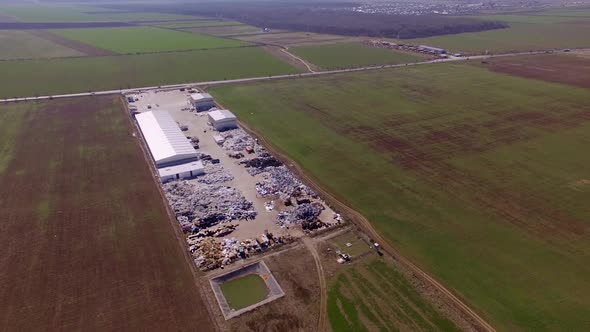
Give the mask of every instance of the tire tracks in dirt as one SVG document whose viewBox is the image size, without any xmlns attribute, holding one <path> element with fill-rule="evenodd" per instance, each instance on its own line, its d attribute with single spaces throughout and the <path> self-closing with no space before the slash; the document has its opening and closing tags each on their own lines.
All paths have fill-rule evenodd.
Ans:
<svg viewBox="0 0 590 332">
<path fill-rule="evenodd" d="M 481 331 L 496 332 L 496 329 L 492 326 L 454 293 L 443 285 L 404 256 L 378 233 L 363 215 L 335 197 L 329 192 L 316 183 L 316 181 L 305 173 L 302 168 L 255 131 L 241 121 L 239 121 L 241 127 L 255 137 L 259 139 L 260 143 L 295 173 L 303 181 L 311 187 L 327 202 L 351 221 L 376 242 L 380 243 L 382 250 L 391 256 L 408 269 L 417 277 L 437 291 L 445 298 L 447 303 L 461 312 L 463 315 L 477 331 Z M 324 311 L 320 316 L 326 314 Z"/>
<path fill-rule="evenodd" d="M 316 245 L 313 239 L 308 236 L 304 236 L 302 240 L 305 245 L 311 253 L 315 263 L 318 274 L 320 290 L 320 309 L 318 317 L 318 325 L 317 332 L 323 332 L 327 331 L 327 288 L 325 275 L 319 254 L 317 250 Z"/>
</svg>

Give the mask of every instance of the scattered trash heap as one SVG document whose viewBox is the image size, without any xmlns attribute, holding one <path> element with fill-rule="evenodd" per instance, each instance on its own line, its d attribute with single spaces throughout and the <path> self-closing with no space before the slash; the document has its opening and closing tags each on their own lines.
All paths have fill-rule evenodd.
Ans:
<svg viewBox="0 0 590 332">
<path fill-rule="evenodd" d="M 312 231 L 327 227 L 327 224 L 319 220 L 319 216 L 325 208 L 324 204 L 313 190 L 304 184 L 280 161 L 262 147 L 255 139 L 242 129 L 236 129 L 222 133 L 224 140 L 223 147 L 233 155 L 237 152 L 242 151 L 250 152 L 254 156 L 243 159 L 239 162 L 246 167 L 250 175 L 255 176 L 260 175 L 261 181 L 257 182 L 256 189 L 259 196 L 271 199 L 265 205 L 266 210 L 269 211 L 280 205 L 281 210 L 277 216 L 277 223 L 282 227 L 289 227 L 297 225 L 301 225 L 304 231 Z M 341 222 L 340 215 L 334 216 L 336 222 Z M 273 199 L 278 199 L 278 205 Z"/>
<path fill-rule="evenodd" d="M 240 191 L 225 184 L 234 178 L 224 167 L 209 156 L 204 154 L 200 157 L 206 173 L 190 181 L 173 181 L 162 185 L 170 205 L 174 211 L 183 231 L 188 234 L 186 241 L 197 265 L 202 270 L 209 270 L 225 266 L 238 259 L 242 259 L 267 249 L 294 241 L 290 235 L 276 236 L 267 231 L 255 238 L 242 240 L 234 238 L 224 238 L 240 227 L 232 221 L 246 221 L 255 219 L 257 215 L 252 202 L 248 201 Z M 256 185 L 258 196 L 269 200 L 265 203 L 266 211 L 278 210 L 276 222 L 283 228 L 301 225 L 304 231 L 309 232 L 329 226 L 318 218 L 325 209 L 324 204 L 313 190 L 304 184 L 280 161 L 263 148 L 255 139 L 242 129 L 235 129 L 219 133 L 223 138 L 222 147 L 228 151 L 228 155 L 247 168 L 249 174 L 259 179 Z M 337 213 L 333 218 L 338 222 L 342 221 Z"/>
<path fill-rule="evenodd" d="M 187 238 L 187 242 L 190 246 L 189 249 L 195 258 L 195 262 L 199 268 L 206 271 L 228 265 L 238 259 L 244 259 L 270 248 L 282 245 L 293 241 L 293 237 L 285 236 L 275 237 L 272 233 L 267 232 L 254 239 L 248 239 L 240 241 L 235 238 L 224 239 L 222 243 L 210 237 L 204 238 L 195 235 L 191 235 Z"/>
<path fill-rule="evenodd" d="M 183 231 L 193 233 L 205 228 L 213 226 L 223 222 L 234 220 L 250 220 L 255 218 L 257 213 L 253 208 L 252 202 L 246 200 L 242 193 L 234 188 L 218 184 L 195 183 L 191 183 L 187 181 L 173 181 L 163 185 L 168 200 L 170 205 L 175 212 Z"/>
</svg>

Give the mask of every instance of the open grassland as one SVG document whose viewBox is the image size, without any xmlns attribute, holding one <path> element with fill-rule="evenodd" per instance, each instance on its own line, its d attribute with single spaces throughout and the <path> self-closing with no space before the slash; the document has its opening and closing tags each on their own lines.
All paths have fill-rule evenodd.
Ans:
<svg viewBox="0 0 590 332">
<path fill-rule="evenodd" d="M 347 267 L 333 278 L 328 295 L 328 318 L 334 331 L 460 331 L 453 322 L 447 319 L 419 294 L 411 283 L 398 271 L 381 260 L 373 259 L 366 262 L 362 262 Z"/>
<path fill-rule="evenodd" d="M 464 64 L 445 64 L 250 85 L 218 87 L 210 90 L 218 101 L 298 163 L 321 184 L 366 216 L 378 231 L 403 253 L 457 292 L 501 330 L 556 331 L 587 331 L 590 327 L 589 242 L 590 154 L 584 152 L 590 142 L 590 90 L 515 77 Z"/>
<path fill-rule="evenodd" d="M 413 62 L 425 59 L 422 57 L 387 49 L 371 47 L 357 42 L 358 43 L 341 43 L 321 45 L 296 47 L 289 50 L 296 55 L 322 68 L 327 69 L 358 67 L 387 64 L 393 64 Z"/>
<path fill-rule="evenodd" d="M 66 38 L 89 44 L 96 47 L 113 51 L 119 53 L 154 52 L 201 49 L 208 49 L 234 47 L 244 46 L 247 43 L 237 41 L 175 31 L 151 27 L 130 27 L 128 28 L 104 28 L 82 29 L 66 29 L 52 30 L 52 32 Z"/>
<path fill-rule="evenodd" d="M 193 16 L 161 13 L 139 12 L 122 12 L 105 8 L 77 5 L 55 4 L 0 4 L 0 13 L 13 17 L 22 22 L 101 22 L 116 21 L 135 22 L 165 20 L 184 20 L 193 19 Z"/>
<path fill-rule="evenodd" d="M 494 53 L 502 53 L 516 51 L 542 50 L 568 48 L 590 47 L 590 37 L 588 33 L 590 26 L 590 19 L 583 18 L 579 20 L 554 23 L 543 22 L 538 24 L 526 23 L 510 23 L 510 28 L 471 33 L 466 33 L 410 40 L 406 41 L 417 44 L 423 44 L 446 48 L 454 52 L 473 54 L 480 54 L 488 51 Z M 523 19 L 529 19 L 528 15 Z"/>
<path fill-rule="evenodd" d="M 4 250 L 0 258 L 0 331 L 147 331 L 191 331 L 197 326 L 204 331 L 212 330 L 212 324 L 190 268 L 190 261 L 185 258 L 145 159 L 118 99 L 93 97 L 67 100 L 0 105 L 0 214 L 2 218 L 0 238 Z"/>
<path fill-rule="evenodd" d="M 258 48 L 251 47 L 228 50 L 209 50 L 175 53 L 100 57 L 51 60 L 0 62 L 0 72 L 11 79 L 0 82 L 0 97 L 8 98 L 18 96 L 53 95 L 57 94 L 139 87 L 250 77 L 282 74 L 297 73 L 296 69 Z"/>
<path fill-rule="evenodd" d="M 581 54 L 561 54 L 553 55 L 539 55 L 524 57 L 516 57 L 496 58 L 482 65 L 493 71 L 503 73 L 553 82 L 568 84 L 576 86 L 590 88 L 590 58 Z"/>
<path fill-rule="evenodd" d="M 0 59 L 19 59 L 42 58 L 51 58 L 77 56 L 81 56 L 85 54 L 75 50 L 52 42 L 48 40 L 39 37 L 27 31 L 9 30 L 0 30 Z"/>
</svg>

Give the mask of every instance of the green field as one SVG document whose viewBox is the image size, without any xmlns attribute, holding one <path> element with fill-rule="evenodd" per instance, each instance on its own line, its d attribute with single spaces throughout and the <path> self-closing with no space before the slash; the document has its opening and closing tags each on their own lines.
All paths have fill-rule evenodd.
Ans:
<svg viewBox="0 0 590 332">
<path fill-rule="evenodd" d="M 243 24 L 239 25 L 219 26 L 205 26 L 194 28 L 186 28 L 182 30 L 194 33 L 210 35 L 222 37 L 225 36 L 233 36 L 246 35 L 257 34 L 262 33 L 260 28 L 253 26 Z"/>
<path fill-rule="evenodd" d="M 21 5 L 7 4 L 0 4 L 0 12 L 13 17 L 23 22 L 97 22 L 120 21 L 143 21 L 166 20 L 181 20 L 194 19 L 192 16 L 159 13 L 133 12 L 135 13 L 123 12 L 106 8 L 76 5 L 54 4 L 25 4 Z M 92 13 L 93 12 L 101 12 L 100 14 Z"/>
<path fill-rule="evenodd" d="M 418 39 L 406 40 L 405 42 L 443 47 L 453 52 L 472 54 L 481 54 L 487 51 L 500 53 L 505 52 L 573 48 L 590 47 L 590 38 L 588 34 L 590 27 L 590 19 L 582 17 L 575 18 L 569 17 L 522 15 L 492 15 L 478 17 L 493 20 L 502 20 L 509 23 L 509 28 L 451 35 L 437 36 Z"/>
<path fill-rule="evenodd" d="M 350 255 L 355 258 L 364 254 L 370 252 L 369 244 L 364 241 L 357 236 L 354 232 L 349 231 L 343 234 L 330 239 L 330 243 L 340 250 Z M 351 243 L 351 245 L 349 248 L 346 244 Z"/>
<path fill-rule="evenodd" d="M 52 42 L 36 36 L 29 32 L 16 30 L 0 30 L 0 59 L 19 59 L 42 58 L 50 58 L 74 56 L 83 56 L 84 54 L 75 50 L 56 44 Z"/>
<path fill-rule="evenodd" d="M 328 293 L 328 318 L 334 331 L 369 331 L 369 327 L 381 331 L 460 331 L 453 322 L 447 319 L 422 297 L 400 272 L 380 260 L 375 259 L 367 263 L 360 263 L 348 268 L 343 272 L 338 274 L 334 279 Z"/>
<path fill-rule="evenodd" d="M 290 49 L 294 54 L 322 68 L 329 69 L 359 67 L 375 65 L 404 63 L 417 61 L 424 58 L 413 55 L 386 49 L 370 47 L 359 43 L 338 43 L 332 44 L 295 47 Z"/>
<path fill-rule="evenodd" d="M 64 37 L 82 42 L 101 48 L 125 54 L 140 52 L 154 52 L 184 50 L 221 48 L 245 46 L 245 42 L 231 40 L 212 37 L 151 27 L 130 27 L 128 28 L 104 28 L 82 29 L 62 29 L 50 30 L 54 33 Z"/>
<path fill-rule="evenodd" d="M 200 27 L 223 26 L 239 26 L 244 24 L 236 21 L 224 20 L 196 20 L 194 21 L 172 22 L 160 23 L 152 24 L 159 27 L 170 28 L 187 28 Z"/>
<path fill-rule="evenodd" d="M 258 274 L 250 274 L 222 283 L 221 285 L 221 289 L 226 300 L 232 309 L 237 310 L 244 308 L 257 303 L 263 300 L 267 297 L 269 292 L 264 280 Z"/>
<path fill-rule="evenodd" d="M 244 48 L 196 51 L 190 52 L 84 58 L 66 59 L 0 62 L 0 71 L 4 77 L 11 78 L 0 82 L 0 97 L 46 95 L 137 87 L 154 86 L 193 82 L 297 73 L 296 69 L 256 47 Z"/>
<path fill-rule="evenodd" d="M 210 90 L 217 100 L 300 165 L 323 186 L 366 216 L 379 232 L 403 253 L 457 292 L 501 330 L 556 331 L 586 331 L 590 329 L 590 269 L 589 202 L 590 198 L 590 154 L 585 153 L 590 137 L 590 90 L 513 77 L 466 64 L 444 64 L 250 85 L 218 87 Z"/>
</svg>

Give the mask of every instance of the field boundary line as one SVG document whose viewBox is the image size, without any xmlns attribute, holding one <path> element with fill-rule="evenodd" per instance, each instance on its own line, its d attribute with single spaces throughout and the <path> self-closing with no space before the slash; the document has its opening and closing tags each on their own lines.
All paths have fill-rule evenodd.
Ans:
<svg viewBox="0 0 590 332">
<path fill-rule="evenodd" d="M 242 122 L 238 121 L 241 127 L 255 137 L 259 139 L 263 146 L 279 159 L 284 162 L 287 167 L 295 172 L 305 183 L 309 185 L 325 200 L 331 203 L 346 216 L 356 225 L 376 242 L 380 243 L 383 250 L 427 283 L 444 295 L 450 303 L 454 305 L 466 315 L 470 318 L 472 322 L 485 331 L 496 332 L 496 329 L 483 318 L 453 292 L 447 288 L 403 255 L 392 245 L 387 241 L 375 230 L 370 222 L 359 212 L 349 206 L 337 198 L 321 186 L 312 178 L 305 173 L 302 167 L 292 160 L 269 142 L 262 136 Z"/>
</svg>

